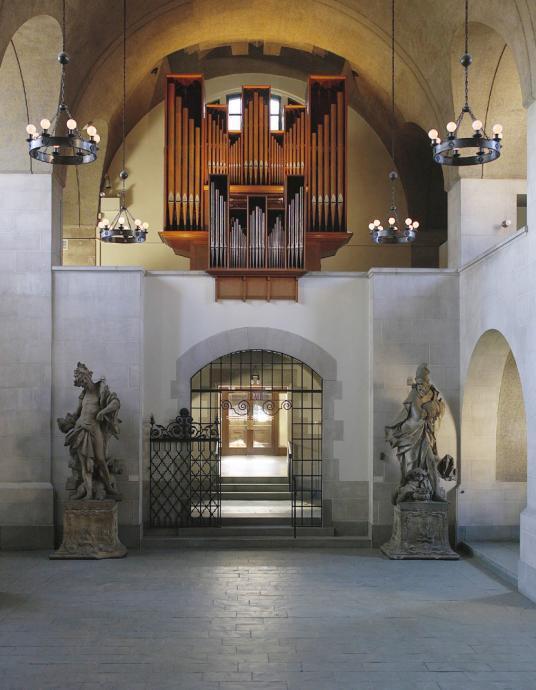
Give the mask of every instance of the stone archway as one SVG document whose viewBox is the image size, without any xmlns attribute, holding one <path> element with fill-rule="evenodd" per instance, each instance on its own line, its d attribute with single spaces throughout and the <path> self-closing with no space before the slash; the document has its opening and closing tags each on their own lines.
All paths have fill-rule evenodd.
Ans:
<svg viewBox="0 0 536 690">
<path fill-rule="evenodd" d="M 336 359 L 325 350 L 313 342 L 296 334 L 274 328 L 248 327 L 223 331 L 197 343 L 178 358 L 176 365 L 176 378 L 171 383 L 171 398 L 177 400 L 177 409 L 190 406 L 190 378 L 206 364 L 231 352 L 242 350 L 270 350 L 287 354 L 301 361 L 320 375 L 323 382 L 323 414 L 322 455 L 324 484 L 323 495 L 323 525 L 335 527 L 336 533 L 367 535 L 368 524 L 361 521 L 348 507 L 348 495 L 362 490 L 361 483 L 340 480 L 339 463 L 335 443 L 344 439 L 344 425 L 342 420 L 336 418 L 335 404 L 342 396 L 343 383 L 340 379 Z"/>
<path fill-rule="evenodd" d="M 527 479 L 527 430 L 522 385 L 515 358 L 507 340 L 498 330 L 490 329 L 481 336 L 473 351 L 464 388 L 461 430 L 461 454 L 458 511 L 459 535 L 463 541 L 498 540 L 519 540 L 520 514 L 526 503 Z"/>
</svg>

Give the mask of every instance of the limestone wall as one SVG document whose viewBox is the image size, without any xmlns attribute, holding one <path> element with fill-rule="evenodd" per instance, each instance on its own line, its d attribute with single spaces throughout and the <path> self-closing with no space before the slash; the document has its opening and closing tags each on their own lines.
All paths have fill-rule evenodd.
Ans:
<svg viewBox="0 0 536 690">
<path fill-rule="evenodd" d="M 70 475 L 68 450 L 64 446 L 64 435 L 58 430 L 55 420 L 76 409 L 80 390 L 73 387 L 73 371 L 78 361 L 84 362 L 94 373 L 94 379 L 104 376 L 112 390 L 118 394 L 121 404 L 119 416 L 121 420 L 119 441 L 111 440 L 110 450 L 122 461 L 124 469 L 119 479 L 119 489 L 123 497 L 119 509 L 121 537 L 127 545 L 134 546 L 138 543 L 140 519 L 140 479 L 142 395 L 143 385 L 143 271 L 139 269 L 69 268 L 56 268 L 53 273 L 54 297 L 53 332 L 52 440 L 52 480 L 56 493 L 55 510 L 56 524 L 61 525 L 63 503 L 66 497 L 65 478 Z"/>
<path fill-rule="evenodd" d="M 438 432 L 438 450 L 441 455 L 449 454 L 457 458 L 457 436 L 459 389 L 459 314 L 458 275 L 455 271 L 416 269 L 374 269 L 371 273 L 370 301 L 371 306 L 370 353 L 372 385 L 371 416 L 372 420 L 371 479 L 373 490 L 371 505 L 371 519 L 374 543 L 381 544 L 390 537 L 393 512 L 391 496 L 400 479 L 400 464 L 385 442 L 385 426 L 396 418 L 409 392 L 407 378 L 414 379 L 417 366 L 422 363 L 429 363 L 432 381 L 440 391 L 449 408 Z M 455 490 L 450 493 L 450 500 L 455 501 Z"/>
<path fill-rule="evenodd" d="M 491 329 L 497 330 L 505 339 L 510 347 L 518 368 L 523 391 L 527 425 L 527 506 L 521 516 L 521 557 L 519 573 L 519 589 L 536 599 L 536 479 L 535 475 L 536 439 L 536 370 L 534 366 L 536 359 L 536 322 L 534 310 L 536 303 L 536 237 L 532 231 L 536 224 L 536 161 L 529 155 L 527 184 L 528 206 L 528 232 L 519 234 L 516 238 L 461 273 L 460 286 L 460 365 L 462 380 L 466 378 L 473 352 L 482 334 Z M 528 110 L 528 132 L 536 131 L 536 108 L 533 104 Z M 494 497 L 489 497 L 489 502 L 495 501 Z"/>
<path fill-rule="evenodd" d="M 331 500 L 331 516 L 326 513 L 328 524 L 332 521 L 340 533 L 368 534 L 369 429 L 368 282 L 366 274 L 311 274 L 300 279 L 300 302 L 214 302 L 214 279 L 202 273 L 156 273 L 147 274 L 145 292 L 145 418 L 153 413 L 160 423 L 169 421 L 181 406 L 188 406 L 190 399 L 190 377 L 201 367 L 223 354 L 242 349 L 271 349 L 295 356 L 320 373 L 324 380 L 323 450 L 324 454 L 324 498 Z"/>
<path fill-rule="evenodd" d="M 52 302 L 51 264 L 57 254 L 61 207 L 57 180 L 50 175 L 0 174 L 0 185 L 2 192 L 2 222 L 0 230 L 0 517 L 0 548 L 14 548 L 53 547 L 53 499 L 50 456 Z"/>
</svg>

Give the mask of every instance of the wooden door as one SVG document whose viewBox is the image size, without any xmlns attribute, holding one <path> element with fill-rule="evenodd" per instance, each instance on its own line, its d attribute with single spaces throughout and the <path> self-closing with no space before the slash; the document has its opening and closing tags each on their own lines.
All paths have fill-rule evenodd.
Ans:
<svg viewBox="0 0 536 690">
<path fill-rule="evenodd" d="M 277 415 L 272 414 L 273 409 L 277 410 L 277 404 L 273 405 L 276 394 L 270 390 L 255 389 L 251 390 L 243 390 L 227 391 L 222 393 L 222 428 L 223 432 L 222 445 L 222 455 L 278 455 L 278 434 Z"/>
</svg>

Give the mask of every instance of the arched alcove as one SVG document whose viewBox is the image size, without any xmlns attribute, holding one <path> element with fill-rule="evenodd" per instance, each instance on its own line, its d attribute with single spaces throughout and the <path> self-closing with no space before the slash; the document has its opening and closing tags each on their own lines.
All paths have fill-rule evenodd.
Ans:
<svg viewBox="0 0 536 690">
<path fill-rule="evenodd" d="M 61 48 L 61 32 L 59 24 L 53 17 L 46 15 L 39 15 L 27 20 L 10 39 L 0 66 L 0 92 L 3 96 L 0 101 L 0 172 L 51 172 L 51 166 L 30 159 L 24 140 L 26 136 L 25 127 L 30 122 L 38 126 L 41 119 L 45 117 L 52 119 L 58 104 L 60 81 L 60 66 L 54 56 Z"/>
<path fill-rule="evenodd" d="M 527 457 L 527 430 L 522 385 L 514 355 L 507 340 L 499 331 L 493 329 L 485 332 L 478 341 L 472 354 L 464 387 L 461 432 L 461 453 L 458 521 L 460 536 L 464 541 L 479 540 L 519 540 L 519 515 L 526 505 Z"/>
</svg>

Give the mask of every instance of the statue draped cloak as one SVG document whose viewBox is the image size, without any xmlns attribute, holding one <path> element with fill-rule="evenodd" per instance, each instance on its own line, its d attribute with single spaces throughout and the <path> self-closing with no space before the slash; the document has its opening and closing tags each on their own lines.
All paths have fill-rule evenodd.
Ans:
<svg viewBox="0 0 536 690">
<path fill-rule="evenodd" d="M 435 438 L 435 423 L 442 415 L 444 408 L 444 404 L 437 391 L 432 385 L 422 397 L 414 386 L 403 404 L 403 409 L 392 425 L 386 427 L 386 439 L 390 446 L 395 449 L 401 465 L 401 485 L 405 484 L 408 473 L 415 469 L 420 469 L 426 471 L 435 496 L 438 492 L 437 448 Z"/>
<path fill-rule="evenodd" d="M 111 406 L 111 408 L 100 422 L 96 422 L 90 426 L 84 424 L 77 420 L 72 428 L 66 433 L 64 446 L 69 446 L 71 455 L 85 460 L 86 471 L 93 472 L 96 457 L 106 460 L 106 448 L 108 439 L 112 436 L 118 438 L 120 421 L 118 417 L 120 402 L 117 395 L 111 391 L 105 381 L 102 379 L 97 382 L 98 389 L 99 411 Z M 81 409 L 87 391 L 83 390 L 79 397 L 79 409 Z"/>
</svg>

